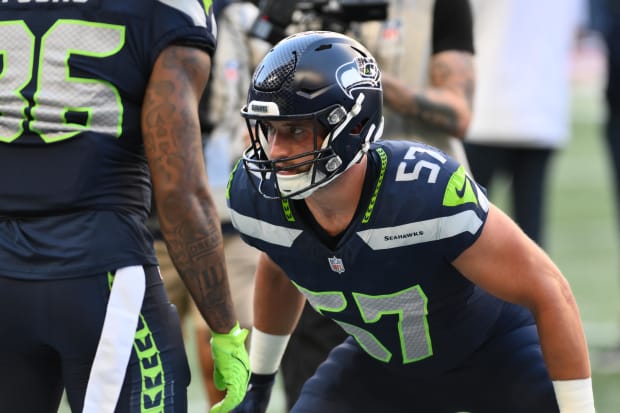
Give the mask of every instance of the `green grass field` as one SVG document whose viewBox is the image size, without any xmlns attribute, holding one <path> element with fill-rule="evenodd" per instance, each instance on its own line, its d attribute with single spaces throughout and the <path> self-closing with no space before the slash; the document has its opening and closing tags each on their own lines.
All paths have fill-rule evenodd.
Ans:
<svg viewBox="0 0 620 413">
<path fill-rule="evenodd" d="M 573 136 L 567 148 L 556 156 L 550 175 L 547 236 L 547 250 L 571 283 L 582 313 L 592 358 L 594 390 L 598 413 L 617 413 L 620 409 L 620 352 L 611 359 L 606 354 L 606 350 L 620 346 L 620 269 L 618 257 L 619 233 L 615 215 L 616 206 L 610 175 L 610 167 L 600 128 L 603 114 L 600 98 L 600 83 L 587 82 L 575 86 L 573 104 Z M 188 352 L 191 364 L 193 380 L 189 390 L 190 413 L 207 413 L 208 407 L 202 388 L 192 335 L 188 339 Z M 500 182 L 491 188 L 492 200 L 509 212 L 507 194 L 507 182 Z M 281 389 L 277 384 L 268 413 L 285 413 Z M 64 405 L 59 412 L 67 413 L 69 409 Z"/>
</svg>

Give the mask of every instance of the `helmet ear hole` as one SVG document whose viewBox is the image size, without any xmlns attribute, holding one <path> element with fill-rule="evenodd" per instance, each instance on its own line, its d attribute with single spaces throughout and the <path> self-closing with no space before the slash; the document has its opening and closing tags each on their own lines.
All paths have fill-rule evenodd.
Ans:
<svg viewBox="0 0 620 413">
<path fill-rule="evenodd" d="M 350 129 L 349 133 L 352 135 L 360 135 L 361 133 L 368 121 L 368 119 L 366 118 Z"/>
</svg>

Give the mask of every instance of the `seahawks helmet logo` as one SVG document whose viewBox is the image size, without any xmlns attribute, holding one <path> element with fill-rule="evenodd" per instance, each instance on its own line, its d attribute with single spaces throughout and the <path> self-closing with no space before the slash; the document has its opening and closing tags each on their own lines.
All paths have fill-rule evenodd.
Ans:
<svg viewBox="0 0 620 413">
<path fill-rule="evenodd" d="M 349 98 L 353 99 L 352 92 L 358 89 L 375 89 L 380 88 L 380 70 L 374 58 L 370 57 L 357 57 L 352 61 L 341 66 L 336 71 L 336 78 L 339 85 L 344 92 Z"/>
</svg>

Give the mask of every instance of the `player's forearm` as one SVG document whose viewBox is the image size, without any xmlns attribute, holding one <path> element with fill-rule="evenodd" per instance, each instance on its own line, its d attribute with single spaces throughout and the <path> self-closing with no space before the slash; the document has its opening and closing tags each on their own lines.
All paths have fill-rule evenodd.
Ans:
<svg viewBox="0 0 620 413">
<path fill-rule="evenodd" d="M 595 411 L 590 365 L 586 340 L 577 305 L 569 286 L 565 279 L 560 276 L 555 279 L 556 283 L 555 288 L 550 288 L 551 294 L 545 304 L 534 308 L 543 355 L 553 386 L 560 413 L 594 413 Z"/>
<path fill-rule="evenodd" d="M 235 319 L 224 258 L 224 253 L 220 222 L 215 205 L 209 192 L 201 145 L 197 119 L 192 117 L 185 122 L 170 125 L 170 129 L 183 138 L 168 138 L 164 135 L 157 136 L 157 132 L 148 131 L 147 136 L 156 135 L 147 140 L 155 144 L 147 148 L 161 231 L 168 248 L 169 255 L 202 315 L 214 332 L 228 332 L 235 324 Z"/>
<path fill-rule="evenodd" d="M 156 62 L 144 98 L 142 114 L 142 129 L 145 152 L 149 164 L 162 234 L 166 242 L 170 256 L 205 320 L 215 332 L 228 333 L 235 324 L 235 320 L 224 260 L 223 244 L 219 218 L 209 191 L 202 148 L 198 110 L 198 102 L 204 90 L 210 71 L 211 60 L 208 54 L 197 48 L 178 46 L 170 46 L 161 53 Z"/>
<path fill-rule="evenodd" d="M 576 303 L 572 294 L 566 282 L 562 279 L 559 293 L 555 294 L 555 299 L 547 301 L 543 307 L 534 310 L 543 354 L 550 376 L 552 380 L 568 380 L 588 378 L 591 374 L 587 344 Z"/>
<path fill-rule="evenodd" d="M 266 333 L 278 335 L 287 335 L 292 333 L 298 323 L 305 300 L 303 297 L 299 298 L 295 295 L 296 301 L 289 300 L 291 297 L 275 298 L 280 302 L 269 301 L 269 305 L 267 299 L 255 298 L 254 303 L 254 326 L 260 330 Z"/>
<path fill-rule="evenodd" d="M 251 341 L 250 363 L 253 373 L 264 375 L 273 375 L 277 371 L 289 340 L 302 312 L 305 301 L 304 297 L 291 282 L 282 269 L 269 258 L 266 254 L 262 253 L 259 257 L 255 280 L 254 305 L 254 323 Z"/>
<path fill-rule="evenodd" d="M 261 254 L 258 263 L 255 281 L 254 306 L 254 327 L 266 333 L 276 335 L 287 335 L 292 333 L 299 319 L 305 303 L 305 298 L 276 264 L 271 261 L 265 254 Z"/>
<path fill-rule="evenodd" d="M 162 233 L 167 244 L 170 256 L 201 314 L 215 332 L 228 332 L 236 323 L 224 258 L 224 253 L 220 222 L 214 205 L 209 196 L 198 197 L 190 195 L 171 194 L 169 198 L 170 204 L 165 206 L 158 204 Z M 163 218 L 164 214 L 168 216 L 173 216 L 174 220 Z M 166 208 L 172 209 L 166 212 Z"/>
</svg>

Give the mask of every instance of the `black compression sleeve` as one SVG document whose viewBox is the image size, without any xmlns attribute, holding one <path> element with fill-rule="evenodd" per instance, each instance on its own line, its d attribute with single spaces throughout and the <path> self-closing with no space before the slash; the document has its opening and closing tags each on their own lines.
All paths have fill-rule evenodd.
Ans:
<svg viewBox="0 0 620 413">
<path fill-rule="evenodd" d="M 435 0 L 433 11 L 432 50 L 433 54 L 448 50 L 459 50 L 474 53 L 473 34 L 473 19 L 471 7 L 469 0 Z"/>
</svg>

